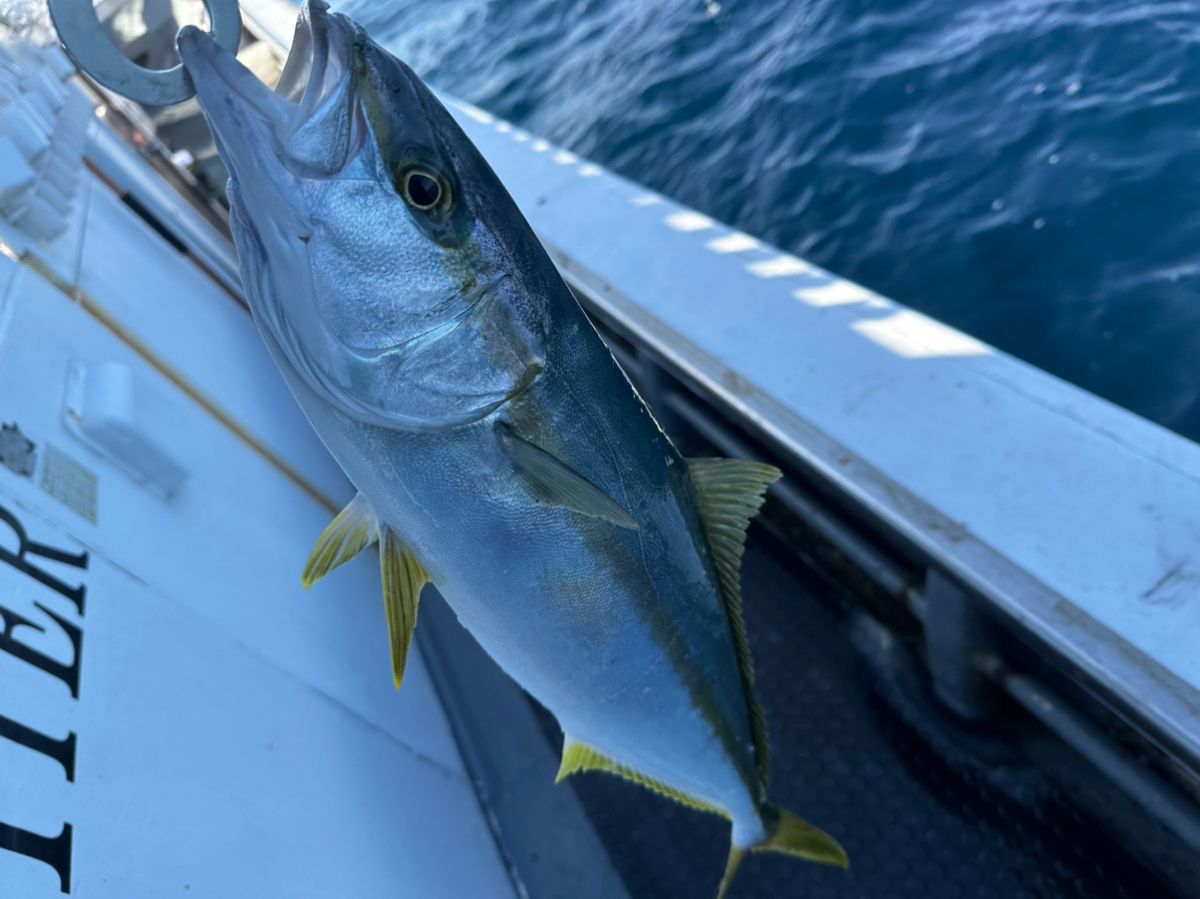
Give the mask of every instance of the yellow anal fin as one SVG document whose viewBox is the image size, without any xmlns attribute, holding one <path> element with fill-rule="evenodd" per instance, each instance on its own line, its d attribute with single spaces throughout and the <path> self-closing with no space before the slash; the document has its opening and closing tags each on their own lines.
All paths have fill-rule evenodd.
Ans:
<svg viewBox="0 0 1200 899">
<path fill-rule="evenodd" d="M 380 559 L 383 591 L 390 643 L 395 688 L 400 688 L 416 624 L 421 591 L 430 580 L 422 565 L 403 545 L 395 533 L 385 526 L 382 530 Z"/>
<path fill-rule="evenodd" d="M 352 559 L 378 539 L 379 528 L 375 514 L 368 500 L 361 494 L 357 494 L 324 530 L 318 539 L 307 561 L 302 574 L 303 587 L 309 588 L 328 573 Z"/>
<path fill-rule="evenodd" d="M 741 592 L 741 565 L 748 526 L 761 507 L 767 488 L 781 476 L 780 470 L 768 464 L 738 459 L 707 458 L 688 460 L 688 467 L 699 502 L 701 515 L 718 575 L 749 707 L 748 712 L 759 777 L 765 790 L 769 780 L 769 759 L 766 723 L 755 695 L 753 662 L 743 619 Z"/>
<path fill-rule="evenodd" d="M 562 759 L 556 778 L 556 784 L 575 773 L 586 771 L 602 771 L 619 776 L 646 788 L 658 794 L 695 809 L 727 816 L 725 811 L 695 797 L 691 796 L 639 772 L 628 766 L 615 761 L 586 744 L 565 738 Z"/>
</svg>

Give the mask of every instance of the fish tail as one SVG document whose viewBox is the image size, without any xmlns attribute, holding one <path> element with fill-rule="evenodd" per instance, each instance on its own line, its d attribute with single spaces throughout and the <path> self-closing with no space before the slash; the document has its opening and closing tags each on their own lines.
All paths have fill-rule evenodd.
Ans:
<svg viewBox="0 0 1200 899">
<path fill-rule="evenodd" d="M 738 846 L 736 842 L 731 843 L 726 868 L 717 893 L 717 899 L 726 899 L 733 880 L 747 852 L 768 852 L 788 855 L 810 861 L 845 868 L 849 867 L 848 855 L 836 839 L 784 809 L 769 805 L 763 808 L 763 822 L 768 834 L 767 838 L 748 847 Z"/>
<path fill-rule="evenodd" d="M 745 856 L 745 851 L 732 843 L 723 877 L 720 883 L 716 899 L 726 899 L 734 878 Z"/>
</svg>

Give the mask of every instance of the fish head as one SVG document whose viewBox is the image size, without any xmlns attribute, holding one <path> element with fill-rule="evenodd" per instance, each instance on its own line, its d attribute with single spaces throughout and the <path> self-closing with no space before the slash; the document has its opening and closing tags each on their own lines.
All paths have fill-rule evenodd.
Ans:
<svg viewBox="0 0 1200 899">
<path fill-rule="evenodd" d="M 289 58 L 273 91 L 205 33 L 190 27 L 178 35 L 179 50 L 230 176 L 231 220 L 245 288 L 258 326 L 294 390 L 297 378 L 325 402 L 358 419 L 384 427 L 425 430 L 465 424 L 480 419 L 529 386 L 542 369 L 540 346 L 546 331 L 545 311 L 528 288 L 529 259 L 544 253 L 501 183 L 437 98 L 409 67 L 389 54 L 352 21 L 314 0 L 302 8 Z"/>
</svg>

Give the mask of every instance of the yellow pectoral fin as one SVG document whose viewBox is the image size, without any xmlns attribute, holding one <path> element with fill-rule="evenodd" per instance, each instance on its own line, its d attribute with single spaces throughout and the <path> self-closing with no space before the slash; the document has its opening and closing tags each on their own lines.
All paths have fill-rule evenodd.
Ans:
<svg viewBox="0 0 1200 899">
<path fill-rule="evenodd" d="M 570 509 L 587 516 L 601 519 L 622 528 L 638 530 L 638 523 L 620 504 L 588 479 L 552 454 L 515 434 L 506 426 L 500 426 L 499 432 L 519 474 L 541 502 Z"/>
<path fill-rule="evenodd" d="M 384 600 L 390 640 L 392 663 L 395 688 L 400 688 L 416 624 L 421 591 L 430 580 L 420 563 L 403 545 L 395 533 L 385 526 L 382 530 L 380 559 Z"/>
<path fill-rule="evenodd" d="M 309 588 L 331 571 L 352 559 L 378 539 L 379 528 L 376 516 L 368 500 L 361 494 L 357 494 L 324 530 L 318 539 L 307 561 L 302 574 L 302 583 L 305 588 Z"/>
</svg>

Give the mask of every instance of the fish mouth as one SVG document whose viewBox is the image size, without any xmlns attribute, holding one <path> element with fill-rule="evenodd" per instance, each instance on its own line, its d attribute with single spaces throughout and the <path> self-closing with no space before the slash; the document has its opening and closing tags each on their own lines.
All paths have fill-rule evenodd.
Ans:
<svg viewBox="0 0 1200 899">
<path fill-rule="evenodd" d="M 196 96 L 217 141 L 218 148 L 232 176 L 244 181 L 261 176 L 270 178 L 269 166 L 280 162 L 301 174 L 332 173 L 345 163 L 350 147 L 353 92 L 352 54 L 355 28 L 344 17 L 330 12 L 325 0 L 307 0 L 300 10 L 292 46 L 275 90 L 270 89 L 207 33 L 191 25 L 181 30 L 176 39 L 181 60 L 196 89 Z"/>
<path fill-rule="evenodd" d="M 333 17 L 325 0 L 306 0 L 300 10 L 289 54 L 275 88 L 275 93 L 298 105 L 298 115 L 306 109 L 311 113 L 313 107 L 320 99 L 318 95 L 330 62 L 330 33 Z"/>
</svg>

